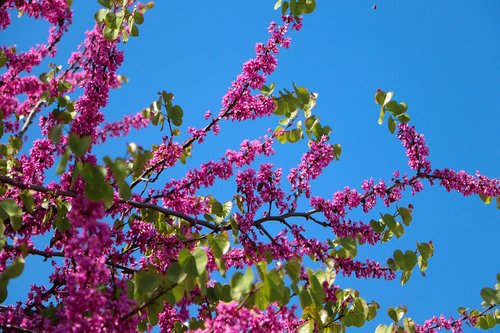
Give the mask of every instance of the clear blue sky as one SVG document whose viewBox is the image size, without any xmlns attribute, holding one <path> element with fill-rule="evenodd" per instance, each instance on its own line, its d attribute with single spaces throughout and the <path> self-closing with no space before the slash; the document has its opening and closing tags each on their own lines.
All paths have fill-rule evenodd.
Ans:
<svg viewBox="0 0 500 333">
<path fill-rule="evenodd" d="M 432 152 L 430 158 L 435 168 L 447 167 L 472 173 L 478 170 L 490 177 L 500 177 L 500 105 L 500 46 L 498 39 L 500 28 L 500 2 L 496 0 L 474 1 L 451 0 L 431 1 L 376 1 L 377 11 L 372 10 L 373 1 L 347 1 L 319 0 L 316 12 L 304 18 L 304 30 L 293 34 L 291 48 L 279 54 L 279 67 L 271 79 L 280 88 L 290 88 L 294 82 L 320 94 L 315 112 L 333 128 L 333 141 L 342 145 L 343 153 L 340 162 L 335 162 L 315 185 L 314 194 L 328 196 L 347 185 L 358 188 L 362 180 L 369 177 L 389 179 L 393 170 L 407 171 L 404 151 L 394 136 L 377 124 L 378 110 L 372 98 L 377 88 L 395 91 L 395 100 L 407 102 L 413 125 L 424 134 Z M 155 8 L 147 14 L 138 39 L 132 39 L 125 47 L 125 63 L 119 71 L 130 79 L 130 83 L 113 93 L 105 116 L 111 120 L 139 111 L 153 100 L 156 92 L 164 89 L 174 93 L 185 112 L 184 126 L 203 124 L 202 114 L 208 109 L 218 112 L 222 95 L 240 70 L 243 62 L 254 55 L 254 43 L 267 40 L 266 28 L 270 20 L 279 20 L 278 13 L 273 11 L 274 1 L 157 1 Z M 398 282 L 342 280 L 342 287 L 357 287 L 367 300 L 379 299 L 383 308 L 404 304 L 409 307 L 409 315 L 419 321 L 436 314 L 456 315 L 458 306 L 480 307 L 480 288 L 494 285 L 499 266 L 500 240 L 499 214 L 494 205 L 485 206 L 477 197 L 467 197 L 425 184 L 426 190 L 414 197 L 408 194 L 403 202 L 415 205 L 413 222 L 403 238 L 380 249 L 367 249 L 361 254 L 382 260 L 396 248 L 412 249 L 417 241 L 434 241 L 435 251 L 425 278 L 415 274 L 406 286 L 400 287 Z M 193 163 L 221 156 L 227 148 L 237 148 L 241 139 L 262 136 L 267 128 L 275 126 L 278 119 L 274 117 L 251 124 L 222 123 L 220 135 L 194 151 Z M 99 8 L 96 1 L 75 1 L 75 23 L 60 45 L 60 53 L 55 62 L 62 64 L 83 37 L 83 31 L 93 25 L 93 13 Z M 0 35 L 0 44 L 16 43 L 21 50 L 46 39 L 44 25 L 23 18 Z M 125 142 L 133 141 L 148 147 L 163 135 L 155 128 L 134 134 L 125 140 L 110 140 L 102 154 L 124 155 Z M 281 146 L 274 161 L 286 170 L 297 163 L 305 145 Z M 28 268 L 23 277 L 12 281 L 11 287 L 23 292 L 40 277 Z M 218 184 L 217 198 L 230 199 L 234 184 Z M 389 323 L 384 310 L 375 321 Z M 13 292 L 8 301 L 18 299 L 19 293 Z M 167 175 L 166 179 L 183 173 L 179 171 Z M 378 216 L 375 212 L 364 220 Z"/>
</svg>

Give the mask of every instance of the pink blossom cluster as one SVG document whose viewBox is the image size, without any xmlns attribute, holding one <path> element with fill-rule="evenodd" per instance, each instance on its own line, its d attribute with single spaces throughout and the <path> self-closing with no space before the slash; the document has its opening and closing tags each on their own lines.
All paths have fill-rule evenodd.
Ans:
<svg viewBox="0 0 500 333">
<path fill-rule="evenodd" d="M 493 178 L 489 178 L 481 174 L 477 171 L 475 176 L 467 174 L 465 171 L 456 171 L 446 168 L 441 170 L 435 170 L 430 177 L 430 180 L 438 179 L 441 185 L 448 191 L 454 190 L 466 196 L 478 194 L 489 197 L 500 197 L 500 180 Z"/>
<path fill-rule="evenodd" d="M 241 306 L 236 302 L 225 303 L 221 302 L 217 305 L 217 314 L 215 318 L 205 321 L 205 329 L 200 329 L 190 332 L 197 333 L 202 333 L 215 332 L 226 333 L 239 332 L 274 333 L 295 332 L 300 324 L 300 321 L 294 313 L 294 308 L 269 306 L 264 312 L 257 309 L 249 309 Z"/>
<path fill-rule="evenodd" d="M 347 213 L 346 208 L 352 209 L 358 207 L 362 202 L 362 196 L 354 189 L 347 188 L 343 191 L 339 191 L 335 193 L 333 199 L 329 200 L 319 197 L 315 197 L 311 198 L 310 203 L 313 208 L 323 214 L 329 223 L 334 233 L 339 237 L 350 237 L 356 239 L 359 237 L 359 243 L 365 243 L 374 244 L 380 239 L 380 235 L 372 230 L 371 226 L 364 224 L 361 222 L 353 222 L 346 218 Z"/>
<path fill-rule="evenodd" d="M 104 143 L 108 137 L 125 137 L 129 133 L 131 128 L 138 130 L 146 127 L 149 123 L 149 119 L 143 116 L 142 113 L 137 113 L 136 115 L 130 116 L 124 116 L 122 120 L 110 123 L 106 123 L 98 133 L 97 136 L 99 139 L 98 143 Z"/>
<path fill-rule="evenodd" d="M 146 166 L 146 169 L 154 167 L 158 171 L 174 166 L 181 156 L 183 152 L 183 148 L 176 142 L 170 141 L 166 142 L 167 138 L 163 138 L 164 142 L 154 149 L 153 153 L 153 157 L 149 160 Z"/>
<path fill-rule="evenodd" d="M 335 156 L 333 148 L 327 141 L 327 139 L 324 135 L 319 142 L 311 141 L 309 151 L 304 154 L 298 167 L 291 170 L 288 176 L 288 179 L 292 186 L 291 190 L 296 191 L 299 195 L 303 192 L 308 199 L 310 196 L 310 180 L 317 178 L 321 173 L 329 164 L 333 160 Z"/>
<path fill-rule="evenodd" d="M 19 176 L 25 182 L 35 184 L 43 184 L 45 172 L 53 166 L 54 162 L 54 158 L 53 153 L 55 148 L 52 142 L 48 139 L 38 139 L 33 142 L 33 144 L 28 156 L 23 154 L 20 159 L 21 165 Z"/>
<path fill-rule="evenodd" d="M 56 45 L 68 28 L 72 21 L 72 12 L 65 0 L 30 1 L 18 0 L 7 0 L 0 8 L 0 28 L 6 29 L 10 22 L 10 15 L 9 10 L 16 8 L 27 15 L 36 19 L 42 18 L 48 21 L 50 25 L 49 31 L 48 44 L 41 44 L 25 52 L 16 52 L 14 48 L 4 46 L 0 48 L 7 56 L 6 71 L 0 75 L 0 104 L 4 113 L 5 121 L 13 114 L 25 116 L 31 112 L 36 104 L 40 99 L 41 93 L 49 87 L 35 76 L 19 75 L 24 72 L 30 73 L 34 67 L 40 65 L 43 59 L 49 56 L 54 56 L 56 52 Z M 6 122 L 6 132 L 12 132 L 18 129 L 17 120 L 12 122 Z M 17 98 L 21 94 L 26 94 L 26 98 Z"/>
<path fill-rule="evenodd" d="M 234 173 L 234 168 L 248 165 L 253 162 L 256 157 L 260 155 L 268 156 L 274 153 L 272 147 L 273 139 L 266 137 L 264 139 L 254 140 L 245 140 L 241 143 L 239 151 L 228 150 L 219 162 L 210 161 L 201 165 L 198 169 L 189 170 L 183 178 L 179 180 L 170 180 L 165 186 L 160 195 L 164 202 L 164 206 L 189 214 L 207 213 L 207 208 L 206 202 L 202 202 L 196 194 L 199 189 L 203 187 L 209 187 L 213 185 L 218 178 L 224 180 L 231 177 Z"/>
<path fill-rule="evenodd" d="M 354 260 L 351 258 L 335 258 L 335 261 L 338 272 L 339 271 L 345 276 L 349 276 L 354 273 L 357 278 L 375 278 L 379 279 L 382 278 L 386 280 L 393 280 L 396 276 L 394 272 L 388 268 L 381 266 L 378 262 L 368 259 L 363 262 Z"/>
<path fill-rule="evenodd" d="M 425 142 L 424 135 L 416 133 L 414 126 L 410 126 L 407 124 L 402 123 L 398 125 L 398 132 L 397 136 L 398 138 L 406 149 L 406 154 L 408 158 L 408 164 L 410 168 L 419 172 L 428 173 L 431 171 L 431 165 L 427 158 L 429 155 L 429 150 Z"/>
<path fill-rule="evenodd" d="M 442 315 L 438 317 L 435 316 L 430 319 L 425 321 L 423 325 L 416 324 L 415 329 L 417 333 L 436 333 L 440 330 L 444 329 L 452 332 L 453 333 L 463 333 L 463 323 L 467 323 L 469 325 L 474 325 L 475 318 L 460 318 L 455 320 L 452 316 L 448 320 Z"/>
<path fill-rule="evenodd" d="M 123 52 L 119 51 L 116 45 L 118 41 L 113 42 L 106 40 L 102 34 L 102 29 L 99 25 L 95 25 L 94 29 L 86 33 L 86 39 L 84 45 L 85 50 L 80 60 L 86 80 L 83 86 L 84 91 L 80 98 L 75 103 L 75 108 L 77 115 L 72 123 L 71 130 L 80 135 L 91 135 L 97 142 L 98 126 L 104 119 L 104 116 L 99 110 L 107 105 L 109 92 L 113 88 L 119 87 L 120 83 L 116 75 L 116 71 L 123 61 Z"/>
<path fill-rule="evenodd" d="M 290 44 L 290 39 L 285 36 L 289 29 L 291 24 L 295 22 L 293 16 L 286 16 L 282 18 L 284 23 L 281 27 L 274 22 L 269 25 L 268 29 L 270 36 L 266 44 L 260 43 L 256 44 L 256 57 L 244 63 L 242 72 L 232 84 L 232 86 L 224 96 L 222 100 L 223 107 L 219 113 L 219 117 L 226 117 L 234 120 L 241 121 L 270 115 L 275 110 L 275 105 L 272 97 L 260 94 L 252 95 L 250 90 L 257 89 L 261 89 L 266 81 L 266 77 L 274 72 L 277 65 L 277 61 L 275 56 L 279 51 L 279 46 L 288 48 Z M 300 24 L 293 25 L 298 31 Z"/>
</svg>

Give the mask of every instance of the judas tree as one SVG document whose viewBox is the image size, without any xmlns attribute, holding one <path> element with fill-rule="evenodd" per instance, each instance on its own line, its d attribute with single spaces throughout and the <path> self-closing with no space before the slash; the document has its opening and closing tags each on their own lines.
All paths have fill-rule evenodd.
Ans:
<svg viewBox="0 0 500 333">
<path fill-rule="evenodd" d="M 408 172 L 391 170 L 392 177 L 375 182 L 371 178 L 321 197 L 313 194 L 312 183 L 333 162 L 341 157 L 341 145 L 332 142 L 331 127 L 321 121 L 316 106 L 318 94 L 296 84 L 278 90 L 267 78 L 276 70 L 278 53 L 290 47 L 290 34 L 302 29 L 303 16 L 315 11 L 315 0 L 277 1 L 275 22 L 268 24 L 268 39 L 255 45 L 255 56 L 247 61 L 223 97 L 219 112 L 205 112 L 203 126 L 186 126 L 183 122 L 184 111 L 168 89 L 150 94 L 153 101 L 140 112 L 113 122 L 105 121 L 110 91 L 127 82 L 118 71 L 124 61 L 123 42 L 134 44 L 146 12 L 153 8 L 153 3 L 139 3 L 134 0 L 98 0 L 101 7 L 95 14 L 95 24 L 65 64 L 49 64 L 72 21 L 72 0 L 1 0 L 0 5 L 0 30 L 8 28 L 13 14 L 46 20 L 50 27 L 47 41 L 23 52 L 8 44 L 0 47 L 0 125 L 2 140 L 0 147 L 0 300 L 4 302 L 20 274 L 35 274 L 24 261 L 28 256 L 45 258 L 48 283 L 35 283 L 22 301 L 0 307 L 0 326 L 4 332 L 141 332 L 157 326 L 163 332 L 341 332 L 361 327 L 380 312 L 379 302 L 365 300 L 358 291 L 348 286 L 349 279 L 399 279 L 404 285 L 415 271 L 425 272 L 435 251 L 432 241 L 418 242 L 414 248 L 398 249 L 384 262 L 356 257 L 361 247 L 377 249 L 380 245 L 401 238 L 412 221 L 413 205 L 401 205 L 401 199 L 432 185 L 468 196 L 478 196 L 486 203 L 500 199 L 500 181 L 478 173 L 472 174 L 432 165 L 425 139 L 410 123 L 407 104 L 395 100 L 393 91 L 375 91 L 374 113 L 401 144 L 408 161 Z M 393 322 L 377 326 L 376 332 L 432 332 L 439 329 L 461 332 L 463 324 L 489 329 L 499 321 L 500 279 L 498 284 L 480 291 L 483 302 L 478 309 L 460 309 L 456 318 L 434 317 L 419 324 L 407 316 L 405 305 L 384 309 Z M 191 156 L 204 149 L 205 140 L 222 132 L 226 123 L 235 122 L 242 128 L 263 117 L 276 119 L 275 127 L 263 133 L 246 132 L 252 137 L 236 145 L 229 143 L 224 154 L 196 164 Z M 98 151 L 111 138 L 126 137 L 132 129 L 143 131 L 155 126 L 161 128 L 164 137 L 147 150 L 140 142 L 130 143 L 120 153 Z M 279 144 L 295 144 L 304 150 L 295 167 L 287 170 L 270 162 Z M 216 184 L 224 181 L 233 184 L 233 192 L 215 190 Z M 169 177 L 170 171 L 183 165 L 185 171 L 181 177 Z"/>
</svg>

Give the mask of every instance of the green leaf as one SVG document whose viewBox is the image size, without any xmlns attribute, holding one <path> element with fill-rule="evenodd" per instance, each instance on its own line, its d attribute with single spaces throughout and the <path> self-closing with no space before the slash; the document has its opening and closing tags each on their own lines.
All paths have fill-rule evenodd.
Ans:
<svg viewBox="0 0 500 333">
<path fill-rule="evenodd" d="M 176 105 L 172 107 L 172 109 L 167 111 L 170 118 L 172 122 L 175 126 L 180 126 L 182 125 L 182 121 L 183 115 L 184 113 L 182 109 L 179 105 Z"/>
<path fill-rule="evenodd" d="M 99 23 L 103 21 L 105 19 L 106 15 L 109 11 L 110 10 L 106 9 L 102 8 L 97 11 L 94 16 L 96 22 Z"/>
<path fill-rule="evenodd" d="M 208 258 L 205 251 L 201 248 L 197 248 L 191 253 L 188 249 L 184 249 L 179 252 L 179 264 L 190 277 L 196 277 L 201 275 L 205 270 L 208 262 Z"/>
<path fill-rule="evenodd" d="M 313 12 L 315 10 L 316 6 L 316 1 L 314 0 L 305 0 L 304 13 L 304 14 L 308 14 Z"/>
<path fill-rule="evenodd" d="M 407 333 L 414 333 L 416 332 L 415 328 L 415 324 L 413 320 L 412 319 L 407 317 L 403 319 L 403 323 Z"/>
<path fill-rule="evenodd" d="M 395 322 L 399 322 L 406 312 L 407 311 L 406 307 L 402 306 L 394 308 L 390 307 L 388 308 L 387 312 L 390 318 Z"/>
<path fill-rule="evenodd" d="M 390 100 L 384 107 L 390 112 L 396 116 L 397 116 L 403 113 L 400 109 L 398 103 L 393 100 Z"/>
<path fill-rule="evenodd" d="M 340 144 L 335 144 L 334 146 L 333 144 L 334 154 L 336 159 L 339 159 L 342 152 L 342 148 Z"/>
<path fill-rule="evenodd" d="M 167 300 L 171 306 L 173 306 L 177 303 L 183 298 L 185 291 L 185 290 L 184 286 L 180 285 L 178 285 L 169 290 L 171 291 L 169 291 L 167 294 Z"/>
<path fill-rule="evenodd" d="M 402 219 L 404 224 L 407 226 L 409 226 L 411 221 L 412 221 L 412 214 L 411 210 L 408 209 L 403 207 L 401 207 L 397 209 Z"/>
<path fill-rule="evenodd" d="M 212 199 L 211 202 L 211 214 L 217 215 L 218 216 L 223 217 L 224 215 L 223 207 L 221 203 L 214 199 Z"/>
<path fill-rule="evenodd" d="M 417 263 L 417 257 L 415 253 L 413 251 L 407 250 L 404 255 L 405 267 L 404 269 L 408 271 L 412 270 L 415 266 Z"/>
<path fill-rule="evenodd" d="M 301 270 L 300 268 L 301 266 L 298 260 L 291 258 L 291 260 L 290 258 L 285 266 L 285 270 L 286 272 L 289 276 L 293 283 L 298 283 L 300 279 Z"/>
<path fill-rule="evenodd" d="M 427 269 L 428 265 L 428 260 L 425 258 L 421 256 L 419 256 L 418 259 L 418 264 L 420 268 L 420 273 L 421 271 L 422 276 L 425 276 L 425 270 Z"/>
<path fill-rule="evenodd" d="M 302 105 L 303 106 L 309 103 L 310 98 L 310 94 L 306 88 L 301 87 L 297 87 L 295 83 L 294 82 L 294 87 L 297 97 L 299 101 Z"/>
<path fill-rule="evenodd" d="M 57 215 L 54 221 L 54 224 L 56 228 L 59 232 L 64 232 L 70 229 L 71 225 L 67 217 L 68 209 L 66 205 L 67 204 L 61 203 L 63 204 L 58 204 L 57 211 Z"/>
<path fill-rule="evenodd" d="M 375 331 L 375 333 L 387 333 L 391 333 L 390 331 L 388 332 L 388 328 L 387 325 L 383 324 L 379 324 L 381 325 L 378 325 Z"/>
<path fill-rule="evenodd" d="M 7 297 L 8 295 L 7 287 L 8 283 L 8 279 L 0 279 L 0 303 L 3 303 Z"/>
<path fill-rule="evenodd" d="M 70 83 L 66 81 L 58 81 L 58 90 L 61 92 L 65 92 L 71 89 L 72 87 L 71 83 Z"/>
<path fill-rule="evenodd" d="M 19 277 L 22 273 L 24 269 L 24 258 L 20 257 L 16 257 L 12 262 L 3 272 L 1 276 L 2 279 L 6 278 L 7 280 Z"/>
<path fill-rule="evenodd" d="M 275 84 L 273 83 L 272 82 L 269 86 L 263 85 L 261 89 L 261 93 L 266 96 L 268 96 L 270 95 L 274 92 L 275 88 Z"/>
<path fill-rule="evenodd" d="M 485 196 L 481 194 L 479 194 L 480 199 L 482 200 L 484 204 L 490 204 L 492 200 L 492 197 L 490 196 Z"/>
<path fill-rule="evenodd" d="M 34 212 L 35 204 L 34 195 L 33 197 L 34 192 L 30 190 L 23 190 L 20 195 L 20 197 L 23 203 L 24 208 L 30 213 L 32 213 Z"/>
<path fill-rule="evenodd" d="M 98 0 L 98 3 L 107 8 L 111 8 L 112 7 L 112 3 L 111 0 Z"/>
<path fill-rule="evenodd" d="M 314 331 L 314 322 L 313 320 L 309 320 L 307 321 L 299 327 L 297 333 L 313 333 Z"/>
<path fill-rule="evenodd" d="M 138 11 L 135 11 L 133 15 L 134 15 L 134 21 L 136 24 L 141 25 L 144 21 L 144 17 L 142 13 Z"/>
<path fill-rule="evenodd" d="M 404 114 L 397 116 L 398 120 L 402 123 L 408 123 L 410 120 L 410 116 L 407 114 Z"/>
<path fill-rule="evenodd" d="M 289 7 L 289 5 L 288 1 L 284 1 L 286 2 L 283 2 L 282 9 L 282 15 L 285 15 Z"/>
<path fill-rule="evenodd" d="M 22 210 L 14 200 L 10 199 L 5 199 L 0 202 L 0 216 L 4 221 L 8 218 L 12 227 L 14 231 L 20 230 L 22 226 Z"/>
<path fill-rule="evenodd" d="M 432 256 L 433 255 L 433 251 L 430 245 L 426 243 L 417 243 L 417 247 L 419 251 L 419 252 L 422 256 L 422 257 L 426 259 Z"/>
<path fill-rule="evenodd" d="M 49 137 L 52 142 L 57 145 L 60 143 L 60 140 L 62 132 L 62 124 L 58 124 L 54 126 L 49 130 Z"/>
<path fill-rule="evenodd" d="M 134 37 L 138 37 L 139 35 L 139 31 L 137 25 L 133 24 L 135 25 L 132 25 L 130 33 L 130 36 Z"/>
<path fill-rule="evenodd" d="M 121 180 L 125 179 L 128 175 L 129 173 L 129 169 L 125 160 L 121 158 L 118 158 L 113 161 L 107 155 L 104 159 L 104 160 L 106 164 L 110 169 L 112 173 L 112 174 L 116 180 Z"/>
<path fill-rule="evenodd" d="M 106 26 L 103 30 L 103 36 L 109 41 L 114 41 L 118 38 L 120 31 L 120 29 L 116 28 L 111 28 Z"/>
<path fill-rule="evenodd" d="M 294 130 L 286 131 L 286 140 L 291 143 L 295 143 L 299 141 L 301 136 L 300 135 L 299 131 L 296 129 L 292 129 Z"/>
<path fill-rule="evenodd" d="M 373 219 L 370 221 L 370 225 L 373 230 L 378 233 L 382 233 L 385 229 L 385 224 L 383 220 L 381 219 L 380 219 L 377 221 Z"/>
<path fill-rule="evenodd" d="M 65 172 L 66 166 L 69 158 L 70 152 L 69 148 L 68 150 L 67 148 L 64 153 L 61 156 L 61 158 L 56 168 L 56 175 L 58 175 L 58 176 Z"/>
<path fill-rule="evenodd" d="M 338 252 L 338 256 L 344 258 L 354 258 L 357 254 L 357 244 L 355 239 L 348 237 L 346 238 L 340 238 L 335 241 L 335 243 L 336 243 L 342 246 L 342 247 Z"/>
<path fill-rule="evenodd" d="M 119 193 L 122 199 L 127 200 L 129 200 L 130 199 L 132 194 L 131 189 L 131 188 L 127 182 L 123 181 L 118 181 L 119 191 Z"/>
<path fill-rule="evenodd" d="M 497 322 L 496 318 L 490 314 L 487 314 L 483 316 L 480 316 L 476 326 L 479 326 L 480 328 L 485 330 L 490 329 L 496 326 Z"/>
<path fill-rule="evenodd" d="M 483 288 L 480 293 L 480 294 L 484 301 L 487 305 L 491 305 L 500 304 L 500 290 L 494 290 L 490 288 Z"/>
<path fill-rule="evenodd" d="M 138 300 L 142 300 L 149 299 L 153 293 L 159 285 L 160 281 L 160 277 L 158 273 L 150 271 L 140 271 L 135 273 L 134 278 L 134 299 Z"/>
<path fill-rule="evenodd" d="M 282 3 L 282 0 L 277 0 L 277 1 L 274 6 L 274 10 L 276 10 L 281 7 Z"/>
<path fill-rule="evenodd" d="M 92 141 L 92 137 L 90 136 L 81 136 L 81 137 L 77 134 L 73 132 L 71 132 L 68 138 L 68 144 L 71 150 L 77 157 L 81 157 L 86 153 L 90 146 Z"/>
<path fill-rule="evenodd" d="M 221 234 L 214 237 L 213 235 L 209 234 L 208 237 L 209 245 L 211 249 L 215 259 L 218 268 L 220 273 L 224 276 L 226 268 L 224 261 L 221 257 L 228 251 L 230 247 L 230 243 L 228 239 L 227 234 Z"/>
<path fill-rule="evenodd" d="M 7 57 L 6 53 L 2 50 L 0 50 L 0 68 L 4 66 L 7 62 Z"/>
<path fill-rule="evenodd" d="M 393 96 L 394 96 L 394 92 L 392 91 L 390 91 L 385 94 L 385 98 L 383 104 L 384 107 L 391 101 Z"/>
<path fill-rule="evenodd" d="M 401 279 L 401 285 L 402 285 L 406 284 L 409 280 L 412 274 L 412 271 L 403 271 Z"/>
<path fill-rule="evenodd" d="M 373 320 L 376 317 L 377 313 L 377 309 L 381 308 L 380 307 L 378 303 L 374 301 L 373 301 L 369 304 L 368 305 L 368 312 L 366 316 L 366 320 L 369 321 Z"/>
<path fill-rule="evenodd" d="M 122 40 L 124 44 L 128 42 L 129 38 L 129 36 L 128 32 L 124 29 L 122 29 L 121 32 Z M 126 80 L 123 79 L 123 75 L 122 77 L 121 75 L 122 79 L 120 79 L 120 83 L 122 83 L 126 81 Z"/>
<path fill-rule="evenodd" d="M 252 270 L 249 266 L 243 275 L 241 272 L 236 272 L 231 279 L 230 285 L 231 287 L 231 296 L 235 299 L 239 298 L 242 294 L 246 294 L 250 292 L 253 280 L 253 274 Z"/>
<path fill-rule="evenodd" d="M 395 250 L 393 253 L 393 255 L 395 262 L 399 268 L 399 269 L 404 270 L 405 268 L 405 258 L 403 252 L 400 250 Z"/>
<path fill-rule="evenodd" d="M 186 272 L 184 272 L 184 271 L 178 262 L 173 262 L 169 267 L 167 271 L 167 279 L 174 283 L 181 283 L 187 276 Z"/>
<path fill-rule="evenodd" d="M 388 258 L 387 261 L 387 265 L 391 270 L 396 271 L 399 269 L 396 264 L 394 259 L 392 258 Z"/>
<path fill-rule="evenodd" d="M 386 225 L 387 225 L 390 230 L 392 230 L 394 229 L 396 225 L 396 221 L 394 217 L 392 215 L 388 214 L 384 214 L 382 217 L 382 219 Z"/>
<path fill-rule="evenodd" d="M 389 117 L 388 122 L 388 128 L 391 134 L 393 134 L 395 132 L 396 126 L 396 121 L 391 117 Z"/>
<path fill-rule="evenodd" d="M 309 289 L 309 293 L 313 302 L 316 306 L 317 308 L 321 308 L 322 307 L 325 300 L 325 294 L 324 290 L 318 280 L 314 275 L 309 281 L 311 284 Z"/>
</svg>

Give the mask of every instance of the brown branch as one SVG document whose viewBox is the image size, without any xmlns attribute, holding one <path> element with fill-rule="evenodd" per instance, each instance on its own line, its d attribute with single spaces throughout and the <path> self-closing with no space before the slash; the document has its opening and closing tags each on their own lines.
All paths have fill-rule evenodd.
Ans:
<svg viewBox="0 0 500 333">
<path fill-rule="evenodd" d="M 471 318 L 478 318 L 484 316 L 486 312 L 488 312 L 500 304 L 494 304 L 489 306 L 481 312 L 476 315 L 472 316 L 469 316 L 465 314 L 463 314 L 461 318 L 454 321 L 450 323 L 453 326 L 459 322 L 460 321 L 467 320 Z M 428 332 L 433 330 L 439 327 L 439 325 L 437 324 L 433 326 L 426 329 L 425 332 Z"/>
<path fill-rule="evenodd" d="M 220 231 L 222 228 L 204 220 L 199 220 L 186 214 L 162 207 L 154 204 L 123 199 L 119 199 L 119 202 L 127 204 L 136 208 L 145 208 L 154 210 L 162 213 L 168 216 L 175 216 L 185 220 L 192 225 L 201 225 L 214 231 Z M 0 182 L 2 183 L 11 185 L 21 189 L 28 189 L 47 194 L 56 196 L 75 197 L 77 196 L 76 192 L 60 190 L 54 190 L 43 186 L 23 183 L 23 182 L 0 174 Z"/>
<path fill-rule="evenodd" d="M 17 136 L 22 139 L 22 138 L 28 129 L 31 124 L 36 113 L 40 108 L 44 102 L 40 100 L 40 101 L 37 102 L 31 110 L 26 119 L 21 129 L 18 133 Z"/>
<path fill-rule="evenodd" d="M 5 329 L 7 330 L 5 332 L 16 332 L 31 333 L 35 333 L 37 332 L 27 329 L 17 326 L 9 324 L 0 324 L 0 328 Z M 1 331 L 4 332 L 3 330 Z"/>
<path fill-rule="evenodd" d="M 128 313 L 120 318 L 120 321 L 123 321 L 128 318 L 134 315 L 138 312 L 157 301 L 157 300 L 163 296 L 177 285 L 176 283 L 168 288 L 162 291 L 158 291 L 158 294 L 153 297 L 149 300 L 145 302 L 140 306 L 133 310 Z"/>
<path fill-rule="evenodd" d="M 65 254 L 62 252 L 53 252 L 43 251 L 36 249 L 32 248 L 28 248 L 27 251 L 29 254 L 41 256 L 47 259 L 52 257 L 56 257 L 65 258 Z M 134 274 L 137 270 L 120 264 L 115 263 L 111 260 L 107 260 L 105 263 L 109 266 L 119 269 L 123 270 L 126 273 L 130 274 Z M 17 250 L 17 251 L 21 251 L 23 250 L 19 247 L 6 244 L 5 246 L 4 244 L 4 249 L 12 251 Z"/>
<path fill-rule="evenodd" d="M 239 97 L 234 100 L 224 113 L 216 118 L 212 119 L 210 123 L 203 128 L 204 133 L 211 131 L 212 127 L 217 123 L 223 118 L 229 116 L 232 110 L 236 105 L 239 99 L 242 95 L 248 88 L 248 83 L 243 88 L 243 89 Z M 166 161 L 162 161 L 154 164 L 144 171 L 136 180 L 131 183 L 130 187 L 132 189 L 140 183 L 149 174 L 159 166 L 163 164 Z M 182 148 L 183 150 L 189 147 L 196 139 L 193 135 L 182 144 Z M 163 167 L 158 173 L 156 180 L 159 175 L 165 169 Z"/>
</svg>

